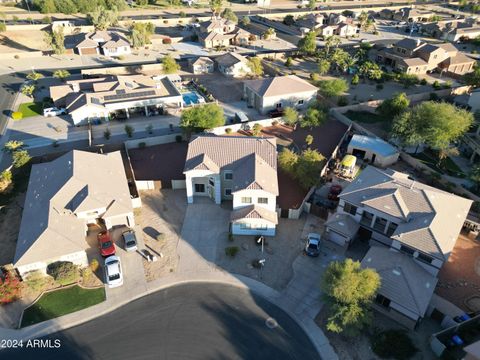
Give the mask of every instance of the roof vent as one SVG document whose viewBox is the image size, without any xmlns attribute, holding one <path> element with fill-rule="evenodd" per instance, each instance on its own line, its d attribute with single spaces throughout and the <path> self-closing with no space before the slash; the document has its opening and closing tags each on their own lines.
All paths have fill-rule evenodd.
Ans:
<svg viewBox="0 0 480 360">
<path fill-rule="evenodd" d="M 341 226 L 342 226 L 346 225 L 342 222 L 337 223 Z"/>
<path fill-rule="evenodd" d="M 367 262 L 371 262 L 371 258 L 369 258 L 368 257 Z"/>
<path fill-rule="evenodd" d="M 431 285 L 428 281 L 425 285 L 427 289 L 430 288 Z"/>
<path fill-rule="evenodd" d="M 384 205 L 384 208 L 389 209 L 390 209 L 392 208 L 388 205 Z"/>
<path fill-rule="evenodd" d="M 393 272 L 392 273 L 398 276 L 402 275 L 401 274 L 401 272 L 399 270 L 395 269 L 391 271 Z"/>
</svg>

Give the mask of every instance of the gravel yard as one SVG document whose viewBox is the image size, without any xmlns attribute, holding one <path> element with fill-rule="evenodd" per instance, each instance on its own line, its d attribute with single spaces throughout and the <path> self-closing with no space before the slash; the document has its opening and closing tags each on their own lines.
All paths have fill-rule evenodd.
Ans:
<svg viewBox="0 0 480 360">
<path fill-rule="evenodd" d="M 137 224 L 141 225 L 143 238 L 147 249 L 159 259 L 155 262 L 149 262 L 143 260 L 145 275 L 148 282 L 172 272 L 176 269 L 178 262 L 178 256 L 176 250 L 183 221 L 187 205 L 185 192 L 177 190 L 166 189 L 162 190 L 141 191 L 142 209 L 136 211 L 135 215 Z M 155 253 L 162 254 L 160 256 Z"/>
<path fill-rule="evenodd" d="M 234 236 L 233 241 L 229 241 L 227 237 L 219 242 L 217 249 L 217 257 L 216 262 L 218 266 L 230 272 L 250 277 L 262 282 L 271 287 L 277 290 L 281 290 L 287 285 L 293 274 L 292 264 L 296 257 L 302 252 L 304 241 L 301 236 L 305 221 L 305 216 L 297 220 L 280 218 L 277 228 L 277 235 L 274 237 L 267 237 L 263 255 L 261 252 L 261 246 L 256 245 L 253 236 Z M 265 259 L 265 266 L 261 271 L 252 266 L 252 261 L 256 259 Z M 239 248 L 238 252 L 233 258 L 225 255 L 225 248 L 235 246 Z"/>
</svg>

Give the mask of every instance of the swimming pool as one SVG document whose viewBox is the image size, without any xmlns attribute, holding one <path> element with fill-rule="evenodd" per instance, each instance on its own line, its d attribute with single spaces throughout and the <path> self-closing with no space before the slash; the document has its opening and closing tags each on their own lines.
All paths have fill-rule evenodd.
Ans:
<svg viewBox="0 0 480 360">
<path fill-rule="evenodd" d="M 198 104 L 200 101 L 200 96 L 195 92 L 190 92 L 182 94 L 183 101 L 185 105 Z"/>
</svg>

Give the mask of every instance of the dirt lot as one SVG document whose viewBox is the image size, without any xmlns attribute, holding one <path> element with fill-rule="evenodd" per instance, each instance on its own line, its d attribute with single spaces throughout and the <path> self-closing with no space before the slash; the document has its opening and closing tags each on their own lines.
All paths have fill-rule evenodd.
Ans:
<svg viewBox="0 0 480 360">
<path fill-rule="evenodd" d="M 237 102 L 242 100 L 243 92 L 243 80 L 227 77 L 218 72 L 215 72 L 211 74 L 197 75 L 190 76 L 198 81 L 198 82 L 206 87 L 218 101 L 228 103 L 233 102 Z"/>
<path fill-rule="evenodd" d="M 472 237 L 462 233 L 459 237 L 447 263 L 444 265 L 439 273 L 439 281 L 435 292 L 464 310 L 473 312 L 480 311 L 480 242 Z"/>
<path fill-rule="evenodd" d="M 253 236 L 235 236 L 233 241 L 230 241 L 226 238 L 219 243 L 217 249 L 217 258 L 216 263 L 219 267 L 223 268 L 232 273 L 240 274 L 258 280 L 275 289 L 280 290 L 286 286 L 293 275 L 292 263 L 302 251 L 304 243 L 301 236 L 305 221 L 304 215 L 300 220 L 286 219 L 279 219 L 279 224 L 277 225 L 276 236 L 266 238 L 266 242 L 263 255 L 261 252 L 261 246 L 256 245 Z M 225 255 L 225 247 L 236 246 L 240 249 L 233 259 Z M 261 272 L 252 266 L 252 261 L 256 259 L 266 259 L 264 268 Z"/>
<path fill-rule="evenodd" d="M 44 35 L 42 31 L 6 31 L 0 35 L 0 53 L 16 52 L 41 50 L 42 51 L 48 50 L 48 46 L 44 43 Z"/>
<path fill-rule="evenodd" d="M 185 192 L 180 190 L 172 190 L 167 189 L 159 191 L 159 190 L 141 191 L 142 206 L 142 210 L 135 213 L 136 221 L 141 227 L 145 245 L 152 249 L 164 257 L 158 257 L 158 261 L 149 263 L 144 260 L 144 268 L 147 281 L 151 281 L 174 271 L 178 263 L 178 256 L 176 251 L 179 238 L 187 205 Z M 159 233 L 164 235 L 158 238 Z"/>
</svg>

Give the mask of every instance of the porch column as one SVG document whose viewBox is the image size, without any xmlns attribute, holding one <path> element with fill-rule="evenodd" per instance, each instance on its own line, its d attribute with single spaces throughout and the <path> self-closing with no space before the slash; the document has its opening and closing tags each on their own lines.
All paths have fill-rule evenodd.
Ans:
<svg viewBox="0 0 480 360">
<path fill-rule="evenodd" d="M 215 203 L 217 204 L 221 204 L 221 187 L 220 174 L 216 176 L 215 177 L 215 190 L 214 188 L 215 196 Z"/>
<path fill-rule="evenodd" d="M 149 114 L 148 107 L 147 105 L 143 106 L 145 107 L 145 114 L 148 118 Z"/>
<path fill-rule="evenodd" d="M 125 108 L 126 116 L 128 120 L 130 117 L 129 111 L 128 108 Z"/>
<path fill-rule="evenodd" d="M 186 184 L 187 202 L 188 204 L 192 204 L 193 202 L 193 187 L 192 178 L 188 176 L 186 176 Z"/>
</svg>

